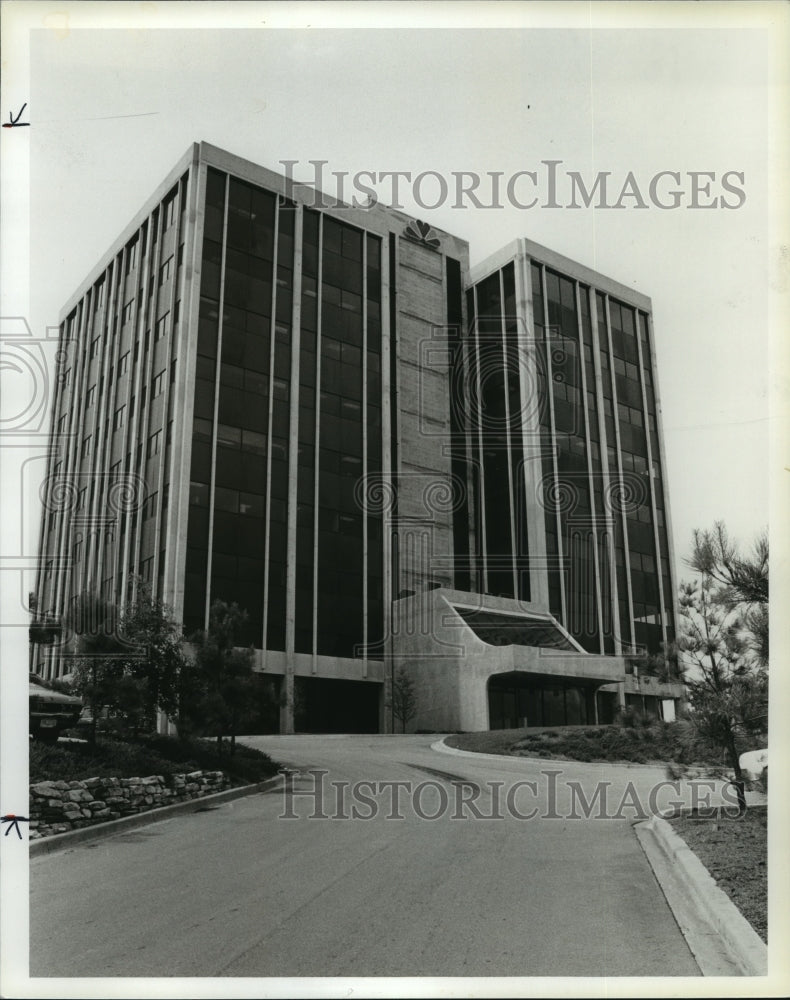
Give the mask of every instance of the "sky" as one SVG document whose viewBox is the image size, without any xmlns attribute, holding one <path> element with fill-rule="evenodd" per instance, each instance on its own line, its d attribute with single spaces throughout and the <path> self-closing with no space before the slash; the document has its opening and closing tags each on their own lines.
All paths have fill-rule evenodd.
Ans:
<svg viewBox="0 0 790 1000">
<path fill-rule="evenodd" d="M 713 3 L 708 18 L 630 20 L 605 15 L 612 5 L 550 5 L 506 5 L 510 28 L 203 28 L 198 4 L 179 5 L 171 20 L 150 16 L 133 27 L 123 5 L 84 4 L 98 11 L 87 30 L 72 16 L 46 18 L 29 33 L 30 315 L 34 330 L 55 325 L 66 301 L 193 140 L 203 139 L 281 172 L 280 160 L 297 160 L 296 179 L 313 175 L 309 160 L 327 160 L 326 171 L 435 171 L 450 180 L 457 171 L 545 172 L 544 160 L 557 160 L 566 192 L 563 206 L 522 209 L 507 203 L 494 210 L 454 206 L 453 198 L 433 210 L 414 203 L 411 185 L 402 186 L 404 210 L 470 241 L 472 265 L 516 237 L 525 236 L 651 296 L 676 560 L 682 576 L 693 529 L 721 520 L 747 545 L 768 522 L 769 437 L 777 412 L 787 413 L 784 373 L 769 364 L 772 268 L 776 252 L 772 230 L 772 171 L 777 171 L 775 36 L 765 18 L 734 18 Z M 578 172 L 588 188 L 606 170 L 613 202 L 630 171 L 646 201 L 650 180 L 662 171 L 679 172 L 683 201 L 678 209 L 637 208 L 633 197 L 619 209 L 566 208 L 569 171 Z M 743 177 L 738 208 L 690 208 L 690 171 L 711 173 L 711 196 L 722 195 L 721 176 L 733 171 Z M 423 201 L 432 201 L 435 188 L 426 183 Z M 779 394 L 768 412 L 771 387 Z M 665 177 L 660 191 L 674 188 Z"/>
</svg>

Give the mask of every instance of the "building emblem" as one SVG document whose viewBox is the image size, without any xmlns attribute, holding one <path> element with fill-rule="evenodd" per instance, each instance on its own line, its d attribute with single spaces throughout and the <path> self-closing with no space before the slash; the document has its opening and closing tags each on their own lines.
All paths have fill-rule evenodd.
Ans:
<svg viewBox="0 0 790 1000">
<path fill-rule="evenodd" d="M 434 229 L 426 223 L 420 220 L 414 220 L 409 222 L 404 231 L 404 235 L 408 238 L 414 241 L 422 244 L 434 250 L 440 249 L 440 241 Z"/>
</svg>

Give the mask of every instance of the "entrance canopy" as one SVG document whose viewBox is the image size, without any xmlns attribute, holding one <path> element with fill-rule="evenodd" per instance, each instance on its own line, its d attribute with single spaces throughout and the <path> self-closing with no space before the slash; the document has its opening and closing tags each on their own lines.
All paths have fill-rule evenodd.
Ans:
<svg viewBox="0 0 790 1000">
<path fill-rule="evenodd" d="M 584 651 L 560 625 L 557 621 L 547 616 L 524 614 L 509 614 L 496 611 L 478 609 L 472 610 L 454 605 L 454 609 L 480 639 L 493 646 L 518 645 L 557 649 L 575 652 Z"/>
</svg>

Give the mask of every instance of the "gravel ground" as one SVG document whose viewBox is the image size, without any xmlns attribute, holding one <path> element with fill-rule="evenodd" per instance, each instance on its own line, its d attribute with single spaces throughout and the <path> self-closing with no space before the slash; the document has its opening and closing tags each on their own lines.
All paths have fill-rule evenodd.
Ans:
<svg viewBox="0 0 790 1000">
<path fill-rule="evenodd" d="M 730 897 L 763 940 L 767 942 L 767 810 L 763 807 L 750 807 L 743 818 L 721 818 L 715 821 L 682 817 L 669 819 L 673 827 L 707 868 L 718 884 Z"/>
</svg>

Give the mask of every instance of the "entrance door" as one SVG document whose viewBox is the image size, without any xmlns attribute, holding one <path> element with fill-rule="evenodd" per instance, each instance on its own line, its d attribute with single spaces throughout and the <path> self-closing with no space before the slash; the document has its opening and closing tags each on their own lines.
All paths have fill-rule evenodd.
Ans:
<svg viewBox="0 0 790 1000">
<path fill-rule="evenodd" d="M 540 721 L 535 721 L 530 717 L 535 705 L 535 691 L 529 687 L 526 674 L 516 672 L 492 677 L 488 680 L 489 724 L 491 730 L 524 728 L 529 725 L 539 725 Z"/>
</svg>

